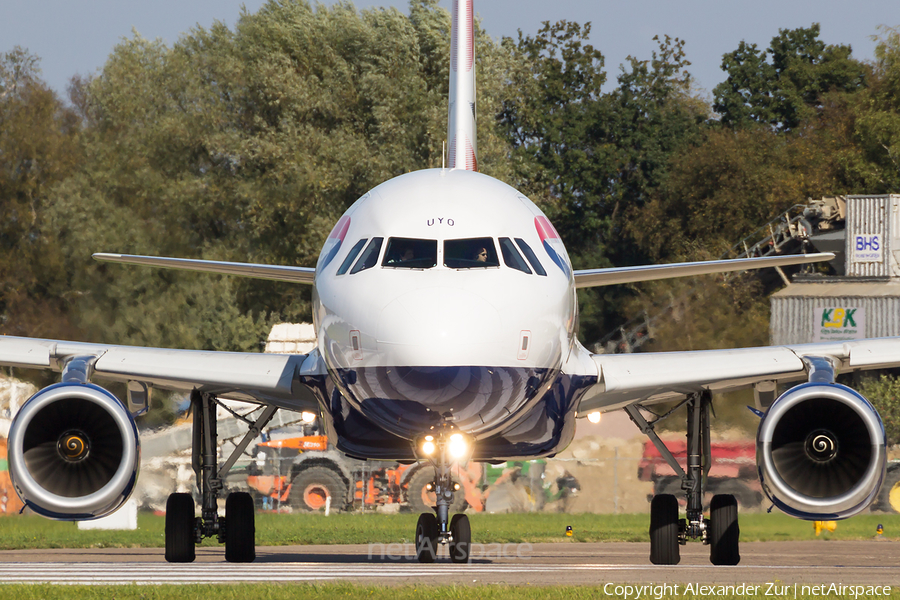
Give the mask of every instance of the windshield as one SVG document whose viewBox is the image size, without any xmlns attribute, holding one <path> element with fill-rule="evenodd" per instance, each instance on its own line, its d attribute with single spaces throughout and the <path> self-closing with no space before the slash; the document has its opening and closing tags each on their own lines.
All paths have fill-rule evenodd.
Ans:
<svg viewBox="0 0 900 600">
<path fill-rule="evenodd" d="M 423 269 L 431 268 L 437 266 L 437 240 L 405 238 L 390 238 L 388 244 L 382 266 L 392 268 Z"/>
<path fill-rule="evenodd" d="M 350 271 L 351 275 L 370 268 L 376 265 L 381 248 L 383 238 L 379 237 L 375 237 L 368 245 L 362 255 Z"/>
<path fill-rule="evenodd" d="M 463 269 L 493 267 L 499 267 L 499 261 L 496 249 L 491 237 L 453 240 L 445 240 L 444 245 L 444 251 L 443 262 L 445 266 L 456 269 Z"/>
</svg>

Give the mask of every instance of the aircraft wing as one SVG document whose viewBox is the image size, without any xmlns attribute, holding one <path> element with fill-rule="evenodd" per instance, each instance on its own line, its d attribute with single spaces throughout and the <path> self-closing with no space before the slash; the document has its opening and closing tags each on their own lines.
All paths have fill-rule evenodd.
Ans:
<svg viewBox="0 0 900 600">
<path fill-rule="evenodd" d="M 4 336 L 0 336 L 0 366 L 42 369 L 61 371 L 72 358 L 85 358 L 92 366 L 92 378 L 123 382 L 141 382 L 155 388 L 184 392 L 196 389 L 214 394 L 220 397 L 272 405 L 293 410 L 315 410 L 317 403 L 310 389 L 302 383 L 301 377 L 325 374 L 324 366 L 316 350 L 306 355 L 220 352 L 123 346 Z"/>
<path fill-rule="evenodd" d="M 243 263 L 176 258 L 104 253 L 94 253 L 93 258 L 101 262 L 111 262 L 173 269 L 214 273 L 306 284 L 314 284 L 315 268 L 249 263 Z"/>
<path fill-rule="evenodd" d="M 900 337 L 851 341 L 722 350 L 621 354 L 594 354 L 590 356 L 598 381 L 581 400 L 578 413 L 614 410 L 633 403 L 650 404 L 678 399 L 704 389 L 723 392 L 746 388 L 765 382 L 805 381 L 808 377 L 808 358 L 821 357 L 830 360 L 836 373 L 867 369 L 891 368 L 900 366 Z"/>
<path fill-rule="evenodd" d="M 576 270 L 574 274 L 575 288 L 586 288 L 690 276 L 757 269 L 771 267 L 778 267 L 827 261 L 833 259 L 835 255 L 830 252 L 769 257 L 764 257 L 651 265 L 584 270 Z"/>
</svg>

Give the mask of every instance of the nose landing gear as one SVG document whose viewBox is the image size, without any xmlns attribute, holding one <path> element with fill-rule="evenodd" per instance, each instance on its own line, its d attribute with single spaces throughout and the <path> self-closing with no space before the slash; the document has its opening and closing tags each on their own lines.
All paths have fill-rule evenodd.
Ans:
<svg viewBox="0 0 900 600">
<path fill-rule="evenodd" d="M 421 563 L 435 563 L 438 545 L 448 545 L 451 563 L 468 563 L 470 558 L 471 540 L 471 529 L 468 516 L 464 514 L 449 515 L 455 494 L 461 487 L 451 479 L 451 461 L 460 459 L 469 454 L 468 445 L 461 434 L 447 431 L 436 436 L 428 435 L 422 445 L 424 454 L 435 456 L 431 460 L 435 470 L 435 480 L 430 484 L 436 497 L 435 514 L 426 512 L 420 515 L 416 528 L 416 558 Z"/>
</svg>

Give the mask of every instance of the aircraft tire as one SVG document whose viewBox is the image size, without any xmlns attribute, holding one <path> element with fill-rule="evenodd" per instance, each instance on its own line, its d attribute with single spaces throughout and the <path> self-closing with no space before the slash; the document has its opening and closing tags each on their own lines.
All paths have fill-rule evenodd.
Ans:
<svg viewBox="0 0 900 600">
<path fill-rule="evenodd" d="M 711 563 L 715 565 L 736 565 L 740 562 L 739 545 L 738 507 L 737 501 L 733 495 L 727 494 L 714 495 L 710 504 L 709 539 Z"/>
<path fill-rule="evenodd" d="M 327 467 L 315 466 L 300 471 L 293 480 L 290 495 L 290 502 L 293 509 L 314 512 L 324 508 L 327 498 L 331 498 L 330 509 L 336 511 L 343 510 L 347 504 L 348 486 L 337 472 Z"/>
<path fill-rule="evenodd" d="M 194 534 L 195 518 L 194 513 L 195 507 L 192 495 L 185 493 L 173 493 L 168 496 L 166 505 L 165 528 L 165 558 L 168 563 L 188 563 L 195 561 L 195 539 Z"/>
<path fill-rule="evenodd" d="M 680 561 L 678 507 L 676 496 L 669 494 L 655 495 L 651 502 L 650 528 L 649 532 L 651 545 L 650 559 L 651 563 L 659 565 L 677 565 Z"/>
<path fill-rule="evenodd" d="M 422 513 L 419 517 L 416 528 L 416 534 L 415 538 L 416 546 L 416 556 L 419 563 L 434 563 L 436 559 L 438 535 L 439 535 L 437 519 L 433 513 Z"/>
<path fill-rule="evenodd" d="M 427 484 L 432 482 L 434 478 L 433 469 L 428 466 L 419 468 L 409 479 L 407 486 L 407 501 L 409 508 L 412 512 L 424 513 L 432 510 L 436 503 L 436 498 L 434 492 L 429 492 L 424 488 Z M 454 513 L 462 512 L 466 505 L 465 496 L 462 490 L 455 492 L 453 501 L 449 507 L 449 512 Z"/>
<path fill-rule="evenodd" d="M 255 517 L 253 500 L 249 493 L 241 492 L 233 492 L 226 498 L 225 533 L 225 555 L 226 561 L 236 563 L 246 563 L 253 562 L 256 556 L 255 549 Z"/>
<path fill-rule="evenodd" d="M 450 521 L 449 528 L 453 541 L 449 544 L 450 558 L 452 563 L 468 563 L 470 559 L 471 541 L 471 529 L 468 516 L 464 514 L 455 514 Z"/>
</svg>

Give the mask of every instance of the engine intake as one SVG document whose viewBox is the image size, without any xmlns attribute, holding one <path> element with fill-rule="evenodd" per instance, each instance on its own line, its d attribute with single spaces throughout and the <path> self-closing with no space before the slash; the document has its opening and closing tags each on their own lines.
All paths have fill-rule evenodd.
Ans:
<svg viewBox="0 0 900 600">
<path fill-rule="evenodd" d="M 757 439 L 757 460 L 763 489 L 771 501 L 781 510 L 793 516 L 812 520 L 837 519 L 849 517 L 865 509 L 875 497 L 884 478 L 886 462 L 884 428 L 877 411 L 864 397 L 846 386 L 830 383 L 807 383 L 790 389 L 775 401 L 760 423 Z"/>
<path fill-rule="evenodd" d="M 130 414 L 112 394 L 97 385 L 67 382 L 50 386 L 38 392 L 23 405 L 12 424 L 9 437 L 9 472 L 16 491 L 29 508 L 46 517 L 65 520 L 84 520 L 101 517 L 114 511 L 125 503 L 135 487 L 140 457 L 137 429 Z"/>
</svg>

